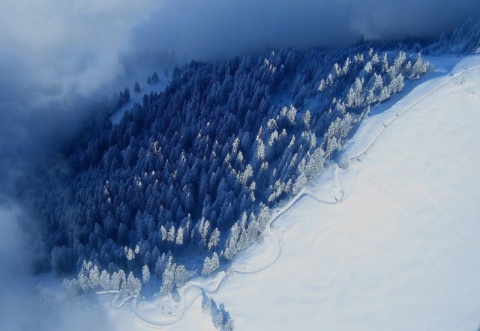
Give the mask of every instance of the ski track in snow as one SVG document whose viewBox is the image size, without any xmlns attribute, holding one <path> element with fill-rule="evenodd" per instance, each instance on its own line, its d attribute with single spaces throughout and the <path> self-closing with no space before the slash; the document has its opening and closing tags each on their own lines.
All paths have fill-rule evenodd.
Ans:
<svg viewBox="0 0 480 331">
<path fill-rule="evenodd" d="M 322 204 L 333 205 L 341 204 L 346 198 L 345 190 L 340 177 L 340 168 L 335 164 L 334 174 L 335 186 L 340 190 L 340 197 L 336 197 L 332 200 L 323 199 L 304 187 L 300 192 L 283 206 L 276 208 L 265 229 L 262 237 L 270 237 L 274 241 L 275 251 L 271 260 L 251 270 L 246 270 L 231 266 L 226 271 L 222 271 L 211 277 L 192 280 L 178 290 L 180 298 L 179 303 L 170 297 L 162 297 L 150 303 L 159 312 L 155 315 L 161 315 L 159 319 L 154 319 L 146 316 L 138 305 L 139 301 L 138 295 L 133 297 L 133 311 L 135 322 L 149 327 L 160 328 L 174 325 L 181 321 L 186 311 L 202 293 L 214 294 L 219 291 L 226 280 L 236 274 L 241 275 L 246 275 L 259 273 L 273 265 L 281 257 L 283 249 L 281 235 L 276 231 L 275 226 L 276 221 L 302 199 L 310 198 Z M 466 84 L 465 72 L 477 69 L 480 65 L 469 67 L 464 67 L 457 73 L 451 73 L 441 82 L 421 97 L 415 100 L 401 110 L 387 123 L 383 123 L 383 127 L 363 151 L 347 159 L 351 162 L 361 164 L 349 191 L 353 191 L 361 172 L 362 158 L 367 157 L 369 152 L 375 147 L 388 128 L 412 108 L 448 84 L 462 85 Z M 115 309 L 122 308 L 132 297 L 128 298 L 117 304 L 118 296 L 113 301 Z M 164 308 L 166 305 L 175 307 L 176 313 L 168 311 L 166 316 Z M 194 295 L 187 298 L 187 293 L 195 291 Z M 381 190 L 384 194 L 389 195 L 387 191 Z M 96 292 L 100 294 L 105 292 Z"/>
</svg>

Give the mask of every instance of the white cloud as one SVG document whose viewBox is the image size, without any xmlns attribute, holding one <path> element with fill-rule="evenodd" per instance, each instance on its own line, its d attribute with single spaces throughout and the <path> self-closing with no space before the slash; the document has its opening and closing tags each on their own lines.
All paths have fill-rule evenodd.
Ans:
<svg viewBox="0 0 480 331">
<path fill-rule="evenodd" d="M 3 74 L 0 78 L 0 96 L 3 103 L 21 110 L 44 106 L 50 102 L 74 95 L 90 96 L 102 88 L 122 79 L 125 85 L 125 76 L 141 68 L 158 65 L 164 53 L 174 54 L 178 63 L 196 59 L 207 60 L 264 51 L 284 46 L 301 47 L 347 45 L 363 37 L 374 38 L 434 35 L 451 28 L 469 16 L 480 17 L 480 8 L 476 0 L 449 1 L 445 0 L 367 0 L 363 1 L 343 0 L 305 0 L 301 1 L 287 0 L 141 0 L 133 2 L 121 0 L 49 0 L 39 1 L 17 0 L 3 0 L 0 15 L 0 69 Z"/>
<path fill-rule="evenodd" d="M 155 0 L 143 0 L 132 2 L 113 0 L 108 1 L 79 0 L 71 1 L 51 0 L 45 1 L 3 0 L 0 16 L 0 47 L 6 55 L 0 61 L 1 67 L 14 67 L 18 69 L 3 77 L 1 82 L 3 86 L 14 81 L 26 81 L 22 85 L 34 90 L 29 92 L 38 92 L 43 98 L 34 101 L 44 101 L 53 97 L 63 96 L 71 92 L 87 95 L 109 82 L 122 70 L 117 56 L 124 47 L 131 28 L 145 18 L 149 11 L 154 6 Z"/>
<path fill-rule="evenodd" d="M 179 61 L 219 58 L 260 51 L 285 46 L 304 48 L 316 46 L 343 46 L 363 38 L 416 37 L 435 36 L 454 27 L 470 16 L 480 18 L 480 8 L 476 0 L 462 0 L 453 2 L 448 0 L 371 0 L 359 1 L 349 0 L 333 1 L 305 0 L 301 1 L 285 0 L 281 1 L 269 0 L 177 0 L 166 1 L 152 12 L 150 18 L 134 29 L 128 56 L 136 58 L 129 63 L 134 63 L 147 54 L 161 54 L 167 51 L 173 51 Z"/>
</svg>

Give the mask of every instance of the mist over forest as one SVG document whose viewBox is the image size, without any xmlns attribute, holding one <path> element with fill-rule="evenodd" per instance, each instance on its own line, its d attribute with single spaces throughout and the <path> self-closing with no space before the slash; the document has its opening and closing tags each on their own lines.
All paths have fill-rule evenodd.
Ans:
<svg viewBox="0 0 480 331">
<path fill-rule="evenodd" d="M 196 1 L 192 0 L 164 1 L 142 0 L 131 3 L 118 0 L 98 1 L 91 0 L 66 3 L 60 0 L 36 2 L 5 0 L 0 13 L 0 113 L 0 263 L 3 267 L 0 276 L 3 286 L 0 290 L 0 321 L 12 330 L 37 326 L 44 330 L 64 330 L 72 318 L 79 323 L 73 329 L 84 330 L 86 322 L 109 329 L 105 318 L 88 310 L 79 313 L 61 308 L 62 298 L 54 298 L 54 309 L 42 307 L 37 280 L 33 275 L 31 264 L 34 259 L 38 229 L 37 221 L 17 198 L 17 182 L 35 169 L 50 166 L 54 160 L 63 158 L 60 152 L 97 109 L 117 91 L 155 69 L 172 69 L 195 60 L 205 61 L 222 60 L 237 56 L 262 54 L 284 47 L 307 49 L 315 47 L 345 47 L 367 40 L 396 40 L 406 38 L 437 39 L 442 32 L 450 32 L 468 18 L 480 19 L 480 8 L 476 0 L 446 1 L 425 0 L 417 1 L 325 1 L 221 0 Z M 24 319 L 17 317 L 12 309 L 22 305 Z"/>
<path fill-rule="evenodd" d="M 92 112 L 86 110 L 125 86 L 133 79 L 159 67 L 171 67 L 197 60 L 223 59 L 237 55 L 257 54 L 284 47 L 303 49 L 314 47 L 340 47 L 366 40 L 438 37 L 441 32 L 450 32 L 469 17 L 475 19 L 480 17 L 480 9 L 475 0 L 449 1 L 422 0 L 394 1 L 283 1 L 264 0 L 260 1 L 210 0 L 200 2 L 192 0 L 166 1 L 142 0 L 132 4 L 116 0 L 97 2 L 92 0 L 67 3 L 57 0 L 28 3 L 23 1 L 5 0 L 0 15 L 0 46 L 2 53 L 0 60 L 0 107 L 2 114 L 0 125 L 1 147 L 0 178 L 7 183 L 18 168 L 32 162 L 24 160 L 35 158 L 37 163 L 50 151 L 55 150 Z"/>
</svg>

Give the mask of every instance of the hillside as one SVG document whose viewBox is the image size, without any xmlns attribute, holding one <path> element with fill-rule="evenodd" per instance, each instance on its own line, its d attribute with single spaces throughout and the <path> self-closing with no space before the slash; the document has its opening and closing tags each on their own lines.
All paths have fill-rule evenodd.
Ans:
<svg viewBox="0 0 480 331">
<path fill-rule="evenodd" d="M 372 110 L 372 115 L 364 121 L 342 150 L 343 160 L 349 160 L 342 170 L 333 162 L 289 203 L 274 210 L 262 243 L 255 244 L 237 255 L 226 274 L 222 272 L 211 277 L 194 279 L 181 288 L 179 302 L 163 297 L 146 301 L 141 298 L 126 303 L 121 310 L 111 307 L 115 294 L 102 294 L 95 299 L 96 307 L 103 307 L 116 330 L 190 329 L 201 330 L 215 330 L 210 314 L 201 310 L 207 296 L 234 320 L 235 330 L 291 330 L 295 329 L 344 330 L 400 329 L 415 330 L 477 330 L 480 323 L 477 313 L 480 307 L 477 275 L 480 269 L 478 237 L 480 220 L 478 197 L 480 151 L 476 143 L 480 138 L 476 125 L 480 121 L 479 104 L 480 55 L 467 57 L 444 56 L 427 58 L 435 66 L 436 70 L 408 88 L 408 93 Z"/>
<path fill-rule="evenodd" d="M 252 56 L 211 63 L 191 62 L 187 67 L 175 69 L 171 77 L 161 77 L 166 86 L 142 97 L 137 92 L 131 99 L 128 89 L 120 93 L 118 116 L 105 119 L 105 125 L 86 130 L 66 148 L 60 160 L 45 172 L 32 174 L 35 180 L 25 178 L 22 192 L 40 222 L 42 234 L 37 263 L 38 272 L 52 271 L 73 280 L 68 285 L 83 293 L 101 290 L 119 290 L 123 299 L 139 294 L 143 285 L 151 286 L 150 292 L 176 296 L 186 281 L 200 274 L 205 276 L 226 268 L 235 255 L 262 237 L 273 207 L 297 194 L 317 172 L 321 171 L 326 161 L 336 157 L 351 130 L 367 116 L 371 107 L 386 101 L 401 91 L 409 81 L 418 79 L 428 71 L 429 65 L 415 50 L 416 45 L 379 44 L 365 43 L 342 50 L 319 49 L 300 51 L 287 48 L 264 56 Z"/>
<path fill-rule="evenodd" d="M 465 330 L 480 331 L 479 299 L 480 247 L 480 147 L 480 7 L 476 0 L 365 1 L 361 2 L 244 0 L 168 1 L 141 0 L 133 3 L 86 1 L 61 4 L 52 0 L 25 3 L 6 0 L 1 12 L 0 112 L 0 329 L 52 331 L 249 330 Z"/>
<path fill-rule="evenodd" d="M 480 57 L 428 59 L 437 66 L 436 78 L 426 81 L 390 107 L 365 121 L 342 152 L 352 158 L 348 170 L 332 169 L 331 173 L 338 172 L 338 181 L 333 175 L 323 174 L 308 189 L 314 197 L 304 196 L 274 224 L 282 246 L 282 254 L 276 263 L 260 273 L 243 277 L 234 275 L 213 298 L 226 306 L 235 321 L 238 330 L 313 330 L 478 330 L 480 320 L 477 313 L 480 308 L 478 278 L 480 267 L 479 253 L 480 215 L 479 199 L 480 137 L 477 125 L 480 121 L 480 88 Z M 331 204 L 315 201 L 317 196 L 335 203 Z M 255 259 L 246 252 L 244 260 Z"/>
<path fill-rule="evenodd" d="M 222 330 L 242 329 L 242 301 L 235 294 L 236 279 L 263 276 L 274 292 L 283 297 L 282 284 L 294 265 L 304 286 L 297 290 L 315 293 L 318 284 L 305 287 L 316 273 L 320 280 L 325 270 L 303 266 L 302 261 L 321 267 L 323 261 L 332 262 L 338 254 L 346 264 L 335 265 L 329 280 L 342 270 L 343 283 L 326 286 L 334 299 L 352 283 L 351 265 L 357 268 L 355 276 L 365 269 L 360 263 L 366 258 L 366 275 L 357 282 L 373 282 L 367 277 L 371 268 L 386 277 L 391 269 L 401 276 L 395 259 L 385 255 L 376 258 L 379 243 L 394 243 L 393 236 L 406 230 L 397 228 L 408 217 L 414 219 L 420 214 L 421 229 L 429 228 L 431 220 L 448 214 L 442 208 L 453 200 L 446 188 L 454 190 L 456 186 L 447 182 L 432 188 L 427 176 L 413 177 L 426 168 L 432 182 L 446 169 L 429 167 L 439 158 L 447 160 L 452 154 L 440 155 L 427 142 L 448 146 L 456 136 L 440 121 L 450 117 L 446 112 L 460 104 L 452 96 L 451 86 L 475 96 L 474 90 L 476 67 L 475 57 L 460 61 L 459 56 L 424 57 L 418 52 L 420 44 L 408 43 L 365 43 L 345 49 L 299 51 L 287 48 L 264 56 L 252 56 L 208 63 L 196 62 L 174 70 L 172 75 L 150 78 L 142 98 L 137 82 L 132 97 L 127 87 L 120 94 L 116 113 L 112 118 L 112 109 L 105 113 L 104 124 L 89 127 L 63 151 L 56 164 L 43 174 L 34 173 L 22 180 L 23 196 L 39 219 L 42 234 L 36 266 L 36 272 L 52 271 L 65 277 L 64 285 L 74 294 L 98 293 L 102 305 L 116 307 L 110 313 L 127 325 L 135 323 L 153 327 L 196 325 L 200 311 L 204 311 L 203 321 Z M 429 54 L 444 54 L 461 44 L 475 46 L 477 26 L 469 33 L 457 33 L 423 49 Z M 442 107 L 407 125 L 375 158 L 370 156 L 386 138 L 393 127 L 419 109 L 432 108 L 432 103 Z M 291 261 L 286 253 L 290 229 L 294 229 L 294 254 Z M 264 299 L 271 302 L 257 310 L 264 311 L 271 304 L 281 311 L 277 294 Z M 356 312 L 362 305 L 351 302 L 353 312 L 373 324 L 370 313 Z M 408 275 L 421 269 L 420 261 L 408 262 Z M 330 227 L 331 219 L 345 220 L 345 228 Z M 378 298 L 386 297 L 391 288 L 385 285 L 378 290 Z M 319 305 L 317 298 L 305 302 L 307 311 Z M 462 97 L 461 107 L 473 108 L 474 101 Z M 263 325 L 260 329 L 288 326 L 288 321 L 279 325 Z M 306 318 L 302 329 L 318 321 Z M 431 205 L 416 205 L 424 196 Z M 119 316 L 119 310 L 128 308 L 129 315 Z M 284 287 L 291 296 L 295 285 Z M 246 317 L 247 324 L 262 318 Z M 262 290 L 254 286 L 241 293 Z M 367 233 L 370 225 L 378 239 Z M 401 250 L 398 242 L 391 255 Z M 456 114 L 451 117 L 461 121 L 465 118 Z M 409 143 L 421 149 L 414 153 Z M 332 237 L 321 238 L 326 230 Z M 413 240 L 408 229 L 406 241 Z M 380 258 L 381 267 L 372 262 Z M 462 151 L 468 144 L 458 144 Z M 338 307 L 335 311 L 349 314 Z M 80 301 L 96 297 L 85 296 Z M 333 247 L 321 246 L 331 242 Z"/>
<path fill-rule="evenodd" d="M 429 58 L 437 70 L 404 97 L 376 109 L 378 113 L 364 121 L 342 152 L 350 158 L 348 169 L 341 169 L 332 163 L 293 203 L 279 209 L 285 212 L 272 222 L 272 230 L 261 244 L 256 244 L 236 257 L 230 271 L 230 276 L 217 288 L 224 275 L 220 274 L 212 279 L 197 279 L 179 304 L 170 304 L 166 301 L 132 307 L 128 314 L 115 314 L 119 329 L 135 327 L 145 330 L 170 323 L 179 313 L 183 319 L 168 328 L 214 330 L 209 314 L 201 312 L 201 288 L 218 303 L 222 303 L 233 319 L 237 330 L 297 329 L 342 330 L 402 329 L 413 330 L 476 330 L 480 324 L 477 312 L 480 308 L 477 277 L 480 267 L 478 238 L 480 221 L 478 199 L 480 152 L 476 143 L 480 138 L 476 125 L 480 121 L 479 102 L 480 56 L 461 59 L 454 57 Z"/>
</svg>

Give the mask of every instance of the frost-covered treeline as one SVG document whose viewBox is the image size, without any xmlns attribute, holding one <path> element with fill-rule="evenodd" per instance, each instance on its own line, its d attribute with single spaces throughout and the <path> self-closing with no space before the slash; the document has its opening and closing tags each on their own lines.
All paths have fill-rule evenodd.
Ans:
<svg viewBox="0 0 480 331">
<path fill-rule="evenodd" d="M 234 330 L 234 322 L 229 313 L 225 308 L 223 304 L 218 305 L 211 297 L 209 297 L 204 293 L 202 293 L 202 308 L 203 312 L 210 314 L 213 323 L 216 328 L 222 331 L 230 331 Z"/>
<path fill-rule="evenodd" d="M 352 127 L 367 115 L 370 108 L 402 90 L 406 80 L 418 78 L 427 71 L 428 65 L 419 54 L 402 51 L 375 50 L 370 44 L 343 50 L 322 50 L 298 51 L 286 48 L 265 56 L 236 58 L 212 63 L 193 62 L 184 68 L 175 70 L 171 82 L 162 93 L 147 95 L 127 113 L 117 126 L 107 121 L 103 129 L 85 132 L 65 154 L 63 162 L 47 173 L 39 185 L 35 186 L 32 203 L 41 220 L 43 237 L 39 264 L 42 271 L 52 269 L 65 276 L 78 273 L 79 285 L 83 290 L 129 286 L 128 291 L 136 292 L 141 278 L 159 277 L 163 282 L 161 292 L 167 295 L 194 273 L 208 275 L 260 237 L 270 218 L 270 207 L 300 191 L 314 174 L 322 169 L 325 161 L 341 148 Z M 89 277 L 91 271 L 95 280 L 93 287 Z M 114 282 L 119 276 L 122 280 L 118 285 Z"/>
<path fill-rule="evenodd" d="M 473 19 L 469 19 L 451 34 L 450 35 L 442 34 L 440 40 L 425 48 L 424 52 L 429 54 L 438 55 L 449 53 L 461 53 L 465 54 L 474 53 L 480 54 L 480 21 L 474 21 Z"/>
</svg>

